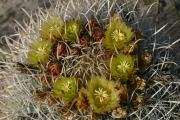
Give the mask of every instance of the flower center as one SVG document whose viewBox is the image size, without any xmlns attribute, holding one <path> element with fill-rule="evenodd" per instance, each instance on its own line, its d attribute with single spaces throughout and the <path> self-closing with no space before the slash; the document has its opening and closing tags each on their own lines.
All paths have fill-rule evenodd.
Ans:
<svg viewBox="0 0 180 120">
<path fill-rule="evenodd" d="M 117 69 L 121 72 L 125 73 L 128 68 L 130 67 L 130 63 L 126 61 L 120 62 L 120 65 L 117 66 Z"/>
<path fill-rule="evenodd" d="M 57 25 L 59 24 L 55 24 L 54 26 L 51 26 L 50 31 L 53 31 L 55 28 L 59 30 L 61 28 Z"/>
<path fill-rule="evenodd" d="M 77 26 L 73 24 L 73 26 L 72 24 L 69 28 L 69 32 L 71 33 L 75 33 L 74 32 L 77 28 Z"/>
<path fill-rule="evenodd" d="M 114 30 L 111 34 L 112 39 L 116 42 L 120 41 L 124 41 L 126 39 L 125 34 L 120 31 L 120 30 L 121 29 L 117 30 L 118 29 Z"/>
<path fill-rule="evenodd" d="M 95 90 L 95 94 L 94 95 L 96 96 L 95 99 L 99 99 L 101 103 L 105 101 L 104 100 L 108 98 L 108 96 L 107 91 L 103 91 L 102 87 L 101 89 L 100 87 L 99 90 Z"/>
<path fill-rule="evenodd" d="M 65 85 L 64 83 L 62 88 L 65 92 L 69 92 L 70 88 L 71 90 L 70 81 L 68 81 Z"/>
<path fill-rule="evenodd" d="M 41 46 L 40 48 L 39 46 L 37 50 L 43 52 L 47 51 L 46 50 L 46 46 Z"/>
<path fill-rule="evenodd" d="M 39 52 L 35 52 L 37 53 L 36 56 L 44 55 L 44 54 L 47 50 L 47 43 L 46 45 L 38 47 L 37 50 Z"/>
</svg>

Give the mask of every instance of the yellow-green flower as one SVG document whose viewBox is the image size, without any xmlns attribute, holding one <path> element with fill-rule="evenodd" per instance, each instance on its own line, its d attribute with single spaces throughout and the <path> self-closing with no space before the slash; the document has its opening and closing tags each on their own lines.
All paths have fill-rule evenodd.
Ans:
<svg viewBox="0 0 180 120">
<path fill-rule="evenodd" d="M 135 57 L 130 55 L 125 55 L 120 53 L 120 54 L 117 55 L 117 58 L 113 57 L 111 67 L 111 75 L 115 77 L 120 78 L 118 79 L 122 82 L 126 81 L 134 74 L 137 69 L 134 64 L 135 62 Z"/>
<path fill-rule="evenodd" d="M 70 21 L 66 22 L 64 29 L 64 33 L 63 37 L 68 40 L 71 41 L 77 40 L 75 39 L 78 37 L 79 37 L 82 31 L 82 24 L 80 22 L 73 20 L 68 20 Z"/>
<path fill-rule="evenodd" d="M 95 112 L 100 113 L 104 113 L 106 111 L 110 112 L 115 107 L 117 106 L 119 101 L 118 98 L 118 93 L 114 87 L 115 87 L 115 85 L 113 81 L 109 81 L 104 77 L 106 76 L 95 76 L 93 77 L 92 77 L 90 82 L 88 84 L 88 89 L 85 90 L 85 92 L 89 101 L 90 105 L 94 110 Z"/>
<path fill-rule="evenodd" d="M 64 25 L 63 21 L 59 18 L 55 16 L 51 18 L 46 19 L 48 20 L 47 21 L 43 21 L 45 22 L 41 25 L 41 31 L 40 29 L 39 33 L 42 39 L 46 40 L 51 39 L 49 40 L 54 40 L 59 38 L 61 37 L 62 27 Z"/>
<path fill-rule="evenodd" d="M 59 79 L 55 82 L 53 86 L 53 90 L 56 95 L 55 97 L 60 98 L 58 97 L 62 97 L 63 99 L 63 100 L 71 102 L 69 101 L 71 101 L 75 98 L 77 91 L 77 86 L 76 79 L 74 77 L 62 78 L 64 77 L 60 78 L 60 81 Z"/>
<path fill-rule="evenodd" d="M 116 46 L 116 49 L 119 49 L 117 48 L 121 49 L 125 46 L 129 44 L 134 37 L 135 36 L 133 32 L 131 32 L 131 28 L 126 26 L 127 25 L 123 22 L 119 21 L 112 21 L 111 25 L 110 23 L 109 25 L 106 32 L 105 31 L 105 36 L 106 36 L 104 40 L 103 41 L 103 45 L 108 48 L 114 50 Z"/>
<path fill-rule="evenodd" d="M 28 59 L 27 57 L 28 64 L 35 66 L 41 64 L 43 65 L 48 62 L 49 58 L 49 55 L 48 55 L 51 51 L 51 45 L 52 45 L 51 41 L 41 41 L 37 40 L 32 43 L 31 44 L 30 49 L 28 53 Z"/>
</svg>

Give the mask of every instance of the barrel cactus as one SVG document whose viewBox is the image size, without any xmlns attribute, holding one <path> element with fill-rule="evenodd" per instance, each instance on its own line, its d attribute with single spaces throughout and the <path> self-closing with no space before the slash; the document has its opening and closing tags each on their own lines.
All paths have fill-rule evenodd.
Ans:
<svg viewBox="0 0 180 120">
<path fill-rule="evenodd" d="M 131 119 L 179 119 L 179 114 L 178 110 L 179 102 L 179 70 L 178 66 L 179 60 L 179 51 L 178 47 L 179 37 L 178 30 L 172 30 L 173 26 L 179 22 L 174 22 L 172 26 L 157 21 L 154 17 L 156 13 L 153 4 L 145 11 L 141 7 L 138 1 L 126 0 L 127 1 L 107 0 L 69 0 L 65 1 L 59 0 L 55 0 L 50 9 L 40 9 L 30 17 L 30 20 L 24 25 L 20 25 L 16 34 L 2 38 L 6 40 L 7 49 L 0 49 L 2 55 L 2 59 L 0 63 L 1 77 L 0 111 L 1 119 L 97 119 L 114 119 L 118 118 Z"/>
</svg>

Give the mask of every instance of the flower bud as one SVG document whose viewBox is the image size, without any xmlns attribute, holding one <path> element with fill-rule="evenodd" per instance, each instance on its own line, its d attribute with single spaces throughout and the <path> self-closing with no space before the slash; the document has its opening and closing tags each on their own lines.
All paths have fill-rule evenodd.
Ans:
<svg viewBox="0 0 180 120">
<path fill-rule="evenodd" d="M 80 45 L 84 48 L 84 47 L 88 47 L 89 45 L 90 40 L 90 36 L 89 35 L 85 35 L 81 37 L 80 41 Z"/>
<path fill-rule="evenodd" d="M 62 67 L 59 63 L 54 61 L 55 62 L 50 62 L 48 66 L 48 69 L 52 75 L 57 75 L 61 73 Z"/>
<path fill-rule="evenodd" d="M 94 29 L 95 28 L 99 28 L 100 27 L 98 23 L 90 19 L 87 24 L 87 27 L 85 28 L 89 29 L 87 30 L 92 32 Z"/>
<path fill-rule="evenodd" d="M 94 41 L 98 42 L 102 40 L 101 39 L 106 35 L 104 35 L 104 31 L 103 31 L 99 28 L 94 28 L 93 33 L 93 35 Z"/>
<path fill-rule="evenodd" d="M 78 92 L 78 96 L 76 106 L 77 107 L 79 111 L 83 112 L 83 113 L 87 111 L 88 107 L 89 107 L 86 94 L 82 91 L 84 90 L 82 90 Z"/>
<path fill-rule="evenodd" d="M 55 55 L 58 57 L 59 56 L 63 57 L 66 56 L 67 50 L 65 44 L 61 43 L 59 43 L 55 46 L 54 51 Z"/>
<path fill-rule="evenodd" d="M 79 55 L 79 48 L 75 47 L 71 47 L 71 55 Z"/>
</svg>

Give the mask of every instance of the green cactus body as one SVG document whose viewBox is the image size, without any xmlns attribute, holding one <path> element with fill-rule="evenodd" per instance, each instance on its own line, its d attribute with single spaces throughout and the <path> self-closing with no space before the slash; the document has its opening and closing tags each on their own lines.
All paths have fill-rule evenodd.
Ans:
<svg viewBox="0 0 180 120">
<path fill-rule="evenodd" d="M 64 29 L 64 33 L 63 37 L 69 41 L 72 41 L 76 40 L 77 36 L 80 36 L 82 29 L 82 24 L 80 22 L 72 20 L 68 20 L 70 21 L 66 22 Z"/>
<path fill-rule="evenodd" d="M 55 40 L 61 37 L 62 27 L 64 25 L 63 21 L 59 18 L 55 16 L 51 18 L 46 19 L 48 20 L 47 21 L 43 21 L 45 22 L 41 25 L 41 30 L 39 30 L 39 33 L 42 39 L 47 40 L 49 39 L 54 41 Z"/>
<path fill-rule="evenodd" d="M 110 24 L 109 25 L 106 32 L 105 33 L 106 38 L 103 41 L 103 46 L 104 46 L 110 49 L 115 50 L 115 46 L 116 48 L 117 50 L 118 48 L 121 49 L 128 44 L 129 44 L 134 37 L 135 36 L 133 32 L 131 32 L 131 28 L 126 26 L 127 25 L 123 22 L 119 21 L 114 21 Z"/>
<path fill-rule="evenodd" d="M 85 92 L 87 95 L 90 105 L 94 110 L 95 112 L 100 113 L 104 113 L 105 111 L 109 111 L 108 112 L 118 105 L 118 93 L 115 89 L 115 87 L 114 89 L 115 85 L 114 82 L 110 81 L 109 81 L 104 77 L 106 76 L 94 76 L 96 77 L 92 77 L 90 82 L 88 84 L 88 89 L 85 90 Z"/>
<path fill-rule="evenodd" d="M 30 64 L 34 66 L 41 64 L 43 65 L 48 62 L 49 58 L 49 55 L 48 55 L 51 51 L 51 45 L 52 45 L 51 41 L 41 41 L 37 40 L 35 41 L 31 44 L 31 45 L 30 49 L 28 53 L 28 59 L 27 57 L 28 64 Z"/>
<path fill-rule="evenodd" d="M 54 83 L 53 90 L 56 95 L 54 96 L 58 98 L 60 97 L 64 98 L 62 99 L 69 102 L 71 101 L 75 98 L 77 91 L 77 86 L 76 79 L 74 77 L 71 77 L 67 78 L 61 78 L 59 81 L 59 79 Z"/>
<path fill-rule="evenodd" d="M 120 54 L 117 55 L 117 58 L 113 58 L 112 61 L 111 68 L 110 72 L 111 70 L 111 75 L 115 77 L 119 78 L 120 81 L 123 82 L 127 81 L 135 72 L 137 69 L 134 64 L 135 62 L 135 57 L 130 55 L 125 55 L 120 53 Z"/>
</svg>

